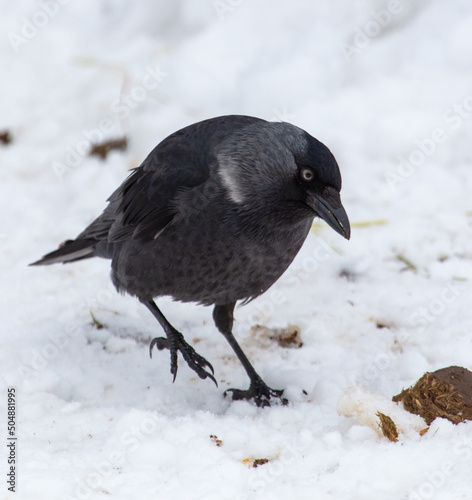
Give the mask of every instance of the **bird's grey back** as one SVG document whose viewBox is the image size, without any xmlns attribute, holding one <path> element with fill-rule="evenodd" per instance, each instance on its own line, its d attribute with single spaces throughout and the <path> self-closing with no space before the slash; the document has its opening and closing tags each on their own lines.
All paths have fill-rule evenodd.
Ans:
<svg viewBox="0 0 472 500">
<path fill-rule="evenodd" d="M 93 238 L 97 240 L 96 255 L 111 259 L 118 243 L 132 237 L 152 237 L 173 218 L 175 210 L 174 200 L 179 191 L 191 189 L 205 182 L 210 177 L 210 166 L 214 163 L 217 146 L 238 130 L 256 124 L 268 123 L 263 120 L 249 116 L 230 115 L 202 121 L 184 128 L 172 134 L 158 144 L 140 165 L 108 199 L 109 204 L 102 214 L 78 235 L 77 239 Z"/>
</svg>

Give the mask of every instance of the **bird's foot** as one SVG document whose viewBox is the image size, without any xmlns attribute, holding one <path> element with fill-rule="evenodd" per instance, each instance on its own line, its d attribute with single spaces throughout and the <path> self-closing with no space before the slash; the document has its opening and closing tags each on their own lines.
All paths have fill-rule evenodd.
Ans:
<svg viewBox="0 0 472 500">
<path fill-rule="evenodd" d="M 288 405 L 288 400 L 282 397 L 283 395 L 283 390 L 276 390 L 269 387 L 265 384 L 263 380 L 259 378 L 259 379 L 252 380 L 248 390 L 243 390 L 231 388 L 226 390 L 224 394 L 226 397 L 228 392 L 231 392 L 232 398 L 234 400 L 248 400 L 253 399 L 258 407 L 264 407 L 271 406 L 271 399 L 277 401 L 283 405 Z"/>
<path fill-rule="evenodd" d="M 158 350 L 170 349 L 170 353 L 171 367 L 170 371 L 173 376 L 173 381 L 175 381 L 177 374 L 178 364 L 177 359 L 179 350 L 180 351 L 184 359 L 192 370 L 196 372 L 201 379 L 209 378 L 217 385 L 218 385 L 214 376 L 214 370 L 211 364 L 194 350 L 185 340 L 182 334 L 176 330 L 174 330 L 167 332 L 167 338 L 161 337 L 153 339 L 150 344 L 150 355 L 152 359 L 152 350 L 155 345 Z M 208 368 L 211 372 L 211 373 L 205 369 Z"/>
</svg>

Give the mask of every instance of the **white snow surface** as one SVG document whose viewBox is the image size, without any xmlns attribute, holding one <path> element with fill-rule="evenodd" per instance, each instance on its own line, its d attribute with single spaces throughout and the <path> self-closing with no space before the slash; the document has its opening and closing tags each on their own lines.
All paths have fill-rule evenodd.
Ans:
<svg viewBox="0 0 472 500">
<path fill-rule="evenodd" d="M 455 364 L 472 370 L 472 194 L 472 5 L 469 0 L 312 1 L 250 0 L 161 0 L 156 2 L 112 0 L 2 2 L 0 51 L 2 59 L 0 131 L 11 130 L 12 144 L 0 146 L 0 207 L 1 295 L 0 498 L 41 499 L 372 499 L 472 499 L 472 422 L 456 425 L 438 418 L 422 438 L 414 428 L 401 432 L 397 443 L 390 442 L 346 407 L 346 401 L 375 414 L 377 401 L 386 402 L 426 372 Z M 210 308 L 158 299 L 164 314 L 213 365 L 219 387 L 197 377 L 180 358 L 177 380 L 172 384 L 168 352 L 148 353 L 149 340 L 163 334 L 153 317 L 135 298 L 116 294 L 109 279 L 109 261 L 94 259 L 63 266 L 32 268 L 26 265 L 80 232 L 106 206 L 105 199 L 160 140 L 177 129 L 205 118 L 228 114 L 245 114 L 297 124 L 328 145 L 336 156 L 343 175 L 342 198 L 352 224 L 352 240 L 346 241 L 319 221 L 290 269 L 265 295 L 236 311 L 235 333 L 247 355 L 270 386 L 284 389 L 290 405 L 260 409 L 247 402 L 233 402 L 222 394 L 229 387 L 247 388 L 247 376 L 213 323 Z M 7 491 L 6 426 L 7 387 L 17 388 L 17 492 Z M 272 328 L 300 326 L 303 347 L 291 350 L 249 331 L 256 323 Z M 124 136 L 130 140 L 127 152 L 112 152 L 105 161 L 86 155 L 91 141 Z M 269 459 L 264 465 L 248 468 L 246 459 Z M 91 312 L 104 328 L 93 326 Z"/>
</svg>

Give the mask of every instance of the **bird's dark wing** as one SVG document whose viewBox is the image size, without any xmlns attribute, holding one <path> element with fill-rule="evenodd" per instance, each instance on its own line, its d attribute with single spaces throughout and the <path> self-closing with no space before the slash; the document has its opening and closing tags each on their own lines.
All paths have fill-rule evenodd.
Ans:
<svg viewBox="0 0 472 500">
<path fill-rule="evenodd" d="M 75 240 L 67 240 L 60 249 L 48 254 L 33 264 L 38 265 L 66 262 L 96 256 L 111 257 L 111 248 L 114 244 L 132 238 L 148 241 L 156 237 L 171 223 L 184 207 L 180 206 L 176 203 L 176 196 L 183 191 L 188 191 L 206 182 L 210 176 L 210 167 L 215 161 L 214 152 L 217 145 L 236 130 L 264 120 L 246 116 L 230 115 L 202 121 L 184 128 L 172 134 L 161 142 L 108 199 L 109 204 L 101 215 L 80 233 Z"/>
<path fill-rule="evenodd" d="M 215 160 L 213 155 L 216 146 L 229 135 L 237 130 L 262 120 L 252 117 L 232 115 L 206 120 L 181 129 L 163 140 L 148 156 L 145 160 L 111 196 L 108 200 L 109 204 L 104 213 L 80 234 L 78 238 L 92 238 L 113 243 L 132 238 L 147 240 L 155 238 L 170 223 L 183 207 L 178 207 L 175 203 L 176 195 L 181 191 L 191 190 L 207 181 L 210 176 L 210 166 Z"/>
<path fill-rule="evenodd" d="M 117 190 L 108 198 L 108 204 L 103 213 L 79 234 L 76 239 L 64 241 L 58 249 L 48 254 L 32 265 L 40 265 L 70 262 L 99 255 L 108 258 L 112 257 L 115 244 L 133 238 L 148 241 L 156 237 L 169 225 L 179 212 L 178 206 L 173 201 L 179 190 L 190 189 L 204 182 L 208 177 L 208 169 L 195 169 L 183 162 L 164 162 L 159 158 L 160 154 L 151 154 L 140 167 L 136 168 Z"/>
<path fill-rule="evenodd" d="M 109 204 L 102 215 L 98 218 L 79 235 L 77 239 L 90 238 L 110 243 L 114 243 L 132 238 L 148 241 L 156 237 L 174 218 L 178 213 L 178 208 L 173 202 L 179 190 L 190 189 L 206 181 L 209 174 L 207 169 L 196 169 L 185 162 L 163 162 L 159 154 L 151 154 L 143 165 L 134 170 L 126 180 L 108 199 Z"/>
</svg>

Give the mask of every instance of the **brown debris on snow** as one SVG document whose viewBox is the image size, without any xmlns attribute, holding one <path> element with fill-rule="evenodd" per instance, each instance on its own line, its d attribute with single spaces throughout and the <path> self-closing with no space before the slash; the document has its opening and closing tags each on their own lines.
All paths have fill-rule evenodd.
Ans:
<svg viewBox="0 0 472 500">
<path fill-rule="evenodd" d="M 126 150 L 128 145 L 126 137 L 124 137 L 119 139 L 111 140 L 98 144 L 93 144 L 89 154 L 91 156 L 99 156 L 103 160 L 105 160 L 110 151 L 115 150 Z"/>
<path fill-rule="evenodd" d="M 432 372 L 428 372 L 423 375 L 414 386 L 404 390 L 392 398 L 394 402 L 401 402 L 406 410 L 424 418 L 429 426 L 436 417 L 446 418 L 455 424 L 472 419 L 472 372 L 462 367 L 451 366 Z"/>
</svg>

